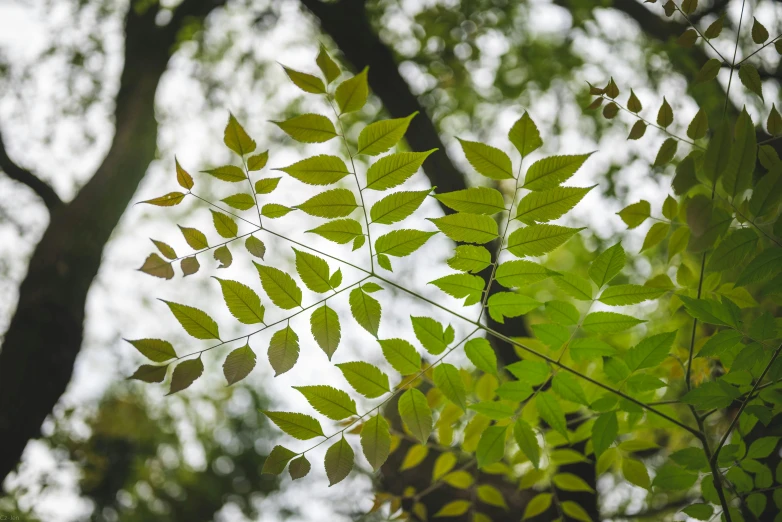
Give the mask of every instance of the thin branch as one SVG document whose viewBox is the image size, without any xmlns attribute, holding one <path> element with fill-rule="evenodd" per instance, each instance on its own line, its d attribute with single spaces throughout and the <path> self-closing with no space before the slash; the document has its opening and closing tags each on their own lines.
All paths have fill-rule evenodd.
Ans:
<svg viewBox="0 0 782 522">
<path fill-rule="evenodd" d="M 12 160 L 8 155 L 3 140 L 2 134 L 0 131 L 0 167 L 6 174 L 10 178 L 27 186 L 35 192 L 43 201 L 50 213 L 64 204 L 52 187 L 28 170 L 21 167 Z"/>
</svg>

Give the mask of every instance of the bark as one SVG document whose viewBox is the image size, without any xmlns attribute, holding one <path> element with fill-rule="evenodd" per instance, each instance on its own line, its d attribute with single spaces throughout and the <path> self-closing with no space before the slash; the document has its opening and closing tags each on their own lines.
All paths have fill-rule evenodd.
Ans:
<svg viewBox="0 0 782 522">
<path fill-rule="evenodd" d="M 125 23 L 125 63 L 116 100 L 115 116 L 116 128 L 114 139 L 104 160 L 94 175 L 69 204 L 51 206 L 50 223 L 31 257 L 27 274 L 20 288 L 17 308 L 5 336 L 0 357 L 0 439 L 3 443 L 0 459 L 0 481 L 16 468 L 27 442 L 40 434 L 41 425 L 66 389 L 71 377 L 75 360 L 82 344 L 85 303 L 88 291 L 100 266 L 103 249 L 156 153 L 157 126 L 154 108 L 155 93 L 180 27 L 189 17 L 203 17 L 219 4 L 221 0 L 186 0 L 177 9 L 168 25 L 161 27 L 155 24 L 157 7 L 150 8 L 141 14 L 130 8 Z M 14 170 L 3 167 L 7 174 L 14 178 Z"/>
</svg>

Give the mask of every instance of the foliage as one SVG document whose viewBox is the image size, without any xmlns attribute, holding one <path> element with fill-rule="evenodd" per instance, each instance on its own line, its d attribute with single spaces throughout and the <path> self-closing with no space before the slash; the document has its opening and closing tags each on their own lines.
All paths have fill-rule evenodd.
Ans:
<svg viewBox="0 0 782 522">
<path fill-rule="evenodd" d="M 768 140 L 759 142 L 749 113 L 712 122 L 699 110 L 683 139 L 668 130 L 677 116 L 664 98 L 653 122 L 640 116 L 643 104 L 631 89 L 627 105 L 619 104 L 620 88 L 612 78 L 604 88 L 589 88 L 608 120 L 623 110 L 637 118 L 628 139 L 641 139 L 650 126 L 666 134 L 652 168 L 677 162 L 672 192 L 658 213 L 648 201 L 638 201 L 617 213 L 631 230 L 652 220 L 640 253 L 655 260 L 656 275 L 633 283 L 623 272 L 629 256 L 619 241 L 596 255 L 589 265 L 567 272 L 552 264 L 550 254 L 584 230 L 555 223 L 577 205 L 592 187 L 563 186 L 591 156 L 583 153 L 528 159 L 544 142 L 528 112 L 511 128 L 507 138 L 520 154 L 516 163 L 504 150 L 479 142 L 458 140 L 469 164 L 492 185 L 448 193 L 400 190 L 432 152 L 392 151 L 415 116 L 367 124 L 353 145 L 343 123 L 346 114 L 360 110 L 368 98 L 367 70 L 337 83 L 342 71 L 322 48 L 316 62 L 325 78 L 286 68 L 289 79 L 304 92 L 324 97 L 335 117 L 308 113 L 275 124 L 298 142 L 319 144 L 340 137 L 349 166 L 338 156 L 320 154 L 279 169 L 295 181 L 259 175 L 269 158 L 231 115 L 223 140 L 242 162 L 204 171 L 222 182 L 250 188 L 217 204 L 195 193 L 193 178 L 177 163 L 179 190 L 145 202 L 170 207 L 194 199 L 209 206 L 216 233 L 226 240 L 212 245 L 198 229 L 179 227 L 194 252 L 182 257 L 160 241 L 140 269 L 153 276 L 172 280 L 177 262 L 185 275 L 199 271 L 195 258 L 209 250 L 227 268 L 242 242 L 253 259 L 267 302 L 249 284 L 217 278 L 228 310 L 240 323 L 262 325 L 234 339 L 222 339 L 217 322 L 199 308 L 166 301 L 177 322 L 194 338 L 220 341 L 198 351 L 178 354 L 167 341 L 144 339 L 129 341 L 155 364 L 142 366 L 133 378 L 161 383 L 172 365 L 171 394 L 185 389 L 203 373 L 202 353 L 235 344 L 223 367 L 229 385 L 243 379 L 257 363 L 249 338 L 270 329 L 268 360 L 276 375 L 290 371 L 306 349 L 289 321 L 300 314 L 309 314 L 312 337 L 330 360 L 339 349 L 345 320 L 328 302 L 346 300 L 355 323 L 375 338 L 389 368 L 358 361 L 335 363 L 349 385 L 318 383 L 295 386 L 316 413 L 337 422 L 338 430 L 328 431 L 311 412 L 265 412 L 271 421 L 296 440 L 318 440 L 295 451 L 281 445 L 273 448 L 263 471 L 299 479 L 312 469 L 306 454 L 327 442 L 324 464 L 330 485 L 348 477 L 357 458 L 353 441 L 375 471 L 398 449 L 406 447 L 401 469 L 415 468 L 433 447 L 439 454 L 428 486 L 399 495 L 379 493 L 373 511 L 387 503 L 422 520 L 428 516 L 422 499 L 443 486 L 470 491 L 469 497 L 451 500 L 430 517 L 472 515 L 472 520 L 491 520 L 486 512 L 510 503 L 504 492 L 467 470 L 476 469 L 532 492 L 522 517 L 591 518 L 578 502 L 559 498 L 567 492 L 595 493 L 585 479 L 561 469 L 568 463 L 591 459 L 599 474 L 611 473 L 640 488 L 678 500 L 690 517 L 706 520 L 717 513 L 730 522 L 773 512 L 764 495 L 782 475 L 764 462 L 778 448 L 779 436 L 756 436 L 780 411 L 780 325 L 777 308 L 782 290 L 782 220 L 778 220 L 782 193 L 782 163 Z M 414 255 L 438 232 L 457 242 L 444 275 L 430 282 L 443 294 L 463 301 L 464 311 L 427 297 L 392 276 L 394 259 Z M 382 294 L 385 289 L 408 294 L 451 316 L 456 327 L 429 317 L 411 317 L 412 337 L 384 337 Z M 301 213 L 327 220 L 308 231 L 338 245 L 325 253 L 271 228 L 268 222 Z M 694 82 L 712 81 L 721 67 L 728 67 L 751 93 L 764 96 L 748 57 L 739 62 L 706 63 Z M 299 281 L 318 298 L 312 299 L 284 267 L 267 264 L 264 236 L 290 242 Z M 271 202 L 278 185 L 288 182 L 331 187 L 293 207 Z M 429 195 L 454 212 L 430 219 L 429 231 L 394 226 L 416 212 Z M 488 317 L 499 323 L 526 317 L 535 338 L 511 338 L 489 326 Z M 522 360 L 501 367 L 487 338 L 512 343 Z M 721 31 L 694 27 L 681 40 L 689 46 L 701 39 L 721 57 L 711 42 Z M 756 20 L 751 35 L 762 50 L 774 41 Z M 669 3 L 664 8 L 687 18 L 698 2 Z M 766 122 L 770 135 L 782 134 L 782 121 L 774 107 Z M 462 348 L 473 367 L 457 368 L 445 359 Z M 347 249 L 366 251 L 366 262 L 358 265 L 343 258 Z M 349 390 L 378 402 L 361 413 Z M 655 301 L 672 319 L 662 322 L 648 304 Z M 343 284 L 342 267 L 363 275 Z M 370 160 L 363 185 L 356 168 Z M 400 425 L 387 407 L 395 399 Z M 385 193 L 371 206 L 366 202 L 374 192 Z M 237 220 L 252 229 L 240 235 Z M 773 494 L 778 509 L 782 509 L 782 495 Z"/>
</svg>

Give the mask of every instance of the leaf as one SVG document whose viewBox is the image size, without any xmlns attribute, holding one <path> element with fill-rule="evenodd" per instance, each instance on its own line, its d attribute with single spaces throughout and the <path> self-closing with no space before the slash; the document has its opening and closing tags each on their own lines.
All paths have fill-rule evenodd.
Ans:
<svg viewBox="0 0 782 522">
<path fill-rule="evenodd" d="M 478 468 L 482 468 L 500 461 L 504 457 L 505 449 L 505 439 L 507 430 L 507 426 L 489 426 L 483 432 L 479 440 L 476 451 L 476 457 Z"/>
<path fill-rule="evenodd" d="M 599 297 L 599 301 L 610 306 L 622 306 L 635 304 L 660 297 L 665 293 L 664 289 L 646 286 L 628 284 L 626 285 L 617 285 L 606 288 Z"/>
<path fill-rule="evenodd" d="M 314 233 L 330 241 L 340 244 L 345 244 L 359 237 L 363 237 L 363 229 L 358 221 L 351 219 L 338 219 L 326 223 L 306 232 Z"/>
<path fill-rule="evenodd" d="M 337 348 L 341 338 L 341 328 L 338 315 L 335 311 L 324 304 L 313 312 L 310 319 L 311 329 L 313 336 L 320 347 L 327 355 L 330 360 Z"/>
<path fill-rule="evenodd" d="M 172 345 L 167 341 L 156 339 L 146 339 L 132 340 L 124 339 L 129 343 L 135 347 L 140 353 L 149 359 L 154 362 L 163 362 L 178 357 Z"/>
<path fill-rule="evenodd" d="M 467 306 L 480 302 L 485 283 L 483 279 L 478 276 L 460 273 L 448 275 L 435 280 L 428 283 L 434 285 L 449 295 L 456 298 L 466 298 L 464 305 Z"/>
<path fill-rule="evenodd" d="M 595 492 L 583 479 L 572 473 L 557 473 L 551 480 L 558 489 L 566 491 L 583 491 L 593 493 Z"/>
<path fill-rule="evenodd" d="M 263 259 L 265 254 L 266 250 L 265 244 L 259 239 L 254 236 L 249 236 L 245 242 L 245 246 L 248 251 L 252 255 L 259 258 Z"/>
<path fill-rule="evenodd" d="M 194 186 L 194 182 L 192 177 L 186 170 L 182 168 L 175 156 L 175 165 L 177 181 L 179 185 L 187 190 L 191 190 Z"/>
<path fill-rule="evenodd" d="M 186 258 L 181 261 L 181 266 L 183 273 L 183 277 L 197 273 L 200 267 L 200 264 L 195 256 Z"/>
<path fill-rule="evenodd" d="M 676 336 L 676 332 L 669 332 L 650 336 L 643 340 L 627 352 L 624 359 L 628 367 L 631 371 L 659 366 L 668 356 Z"/>
<path fill-rule="evenodd" d="M 703 172 L 705 177 L 714 185 L 726 169 L 728 165 L 728 161 L 731 150 L 732 138 L 729 123 L 725 120 L 716 129 L 714 134 L 710 140 L 705 153 L 703 164 Z"/>
<path fill-rule="evenodd" d="M 292 138 L 303 143 L 320 143 L 328 141 L 338 135 L 332 122 L 326 117 L 319 114 L 303 114 L 284 121 L 274 121 L 272 122 Z"/>
<path fill-rule="evenodd" d="M 172 376 L 169 393 L 166 395 L 171 395 L 187 388 L 200 377 L 204 369 L 203 362 L 200 357 L 184 361 L 178 364 L 175 368 Z"/>
<path fill-rule="evenodd" d="M 259 274 L 263 289 L 275 305 L 283 309 L 287 310 L 302 306 L 302 295 L 301 290 L 291 276 L 285 272 L 274 267 L 262 265 L 253 262 Z"/>
<path fill-rule="evenodd" d="M 736 281 L 736 286 L 742 286 L 764 280 L 781 271 L 782 269 L 782 249 L 776 248 L 770 248 L 763 251 L 752 259 L 741 272 Z"/>
<path fill-rule="evenodd" d="M 257 171 L 262 169 L 266 166 L 269 154 L 267 150 L 263 152 L 258 154 L 250 157 L 247 160 L 247 167 L 249 171 Z"/>
<path fill-rule="evenodd" d="M 345 440 L 344 436 L 336 443 L 329 447 L 325 456 L 325 467 L 327 476 L 329 480 L 329 487 L 341 481 L 348 476 L 353 467 L 354 461 L 354 453 L 349 443 Z"/>
<path fill-rule="evenodd" d="M 362 129 L 358 139 L 358 148 L 357 153 L 373 156 L 386 152 L 399 142 L 407 131 L 410 121 L 419 113 L 417 111 L 405 118 L 382 120 L 368 125 Z"/>
<path fill-rule="evenodd" d="M 399 257 L 405 257 L 418 249 L 426 243 L 436 232 L 426 232 L 409 229 L 402 229 L 390 232 L 378 238 L 375 243 L 375 253 Z"/>
<path fill-rule="evenodd" d="M 489 342 L 483 338 L 477 338 L 469 340 L 465 345 L 465 353 L 468 358 L 476 368 L 486 373 L 493 374 L 497 374 L 497 358 L 495 353 Z"/>
<path fill-rule="evenodd" d="M 283 171 L 299 181 L 311 185 L 329 185 L 337 182 L 350 173 L 342 159 L 331 155 L 318 155 L 297 162 L 291 165 L 276 170 Z"/>
<path fill-rule="evenodd" d="M 568 401 L 587 406 L 589 406 L 589 402 L 579 382 L 570 373 L 560 373 L 555 374 L 552 380 L 552 388 L 555 393 L 564 399 Z"/>
<path fill-rule="evenodd" d="M 509 235 L 507 250 L 517 257 L 540 256 L 550 252 L 564 243 L 583 228 L 570 228 L 557 225 L 543 224 L 536 224 L 516 230 Z"/>
<path fill-rule="evenodd" d="M 310 386 L 293 386 L 293 388 L 300 392 L 314 409 L 325 416 L 333 420 L 341 420 L 352 415 L 357 415 L 355 403 L 346 392 L 342 391 L 330 386 L 324 385 L 312 385 Z"/>
<path fill-rule="evenodd" d="M 696 176 L 695 156 L 700 157 L 700 151 L 694 151 L 685 157 L 676 168 L 676 174 L 672 182 L 672 186 L 676 195 L 682 195 L 689 191 L 692 188 L 700 183 Z"/>
<path fill-rule="evenodd" d="M 290 462 L 289 469 L 289 473 L 293 481 L 302 478 L 308 474 L 311 468 L 311 465 L 304 455 L 302 455 Z"/>
<path fill-rule="evenodd" d="M 695 519 L 700 520 L 707 521 L 711 519 L 713 514 L 713 508 L 710 504 L 692 504 L 683 509 L 682 512 L 691 517 Z"/>
<path fill-rule="evenodd" d="M 153 243 L 163 255 L 165 257 L 171 260 L 176 260 L 178 256 L 173 248 L 167 244 L 161 241 L 153 240 L 155 239 L 150 239 Z"/>
<path fill-rule="evenodd" d="M 395 187 L 403 183 L 413 175 L 419 169 L 426 158 L 438 149 L 433 149 L 423 152 L 405 152 L 390 154 L 381 158 L 367 169 L 367 182 L 366 189 L 382 191 Z"/>
<path fill-rule="evenodd" d="M 689 447 L 675 452 L 670 455 L 671 460 L 687 469 L 695 471 L 708 468 L 709 467 L 709 463 L 703 449 L 695 447 Z"/>
<path fill-rule="evenodd" d="M 174 271 L 170 262 L 163 259 L 155 253 L 148 256 L 143 264 L 138 270 L 150 275 L 168 280 L 174 278 Z"/>
<path fill-rule="evenodd" d="M 256 356 L 249 346 L 249 344 L 232 351 L 227 357 L 223 365 L 224 374 L 229 386 L 245 378 L 252 370 L 255 366 L 256 362 Z"/>
<path fill-rule="evenodd" d="M 296 364 L 299 354 L 299 348 L 298 335 L 288 325 L 286 328 L 279 330 L 272 335 L 268 351 L 268 358 L 271 365 L 275 372 L 275 377 L 290 370 Z"/>
<path fill-rule="evenodd" d="M 583 507 L 574 501 L 569 500 L 561 501 L 561 508 L 564 514 L 578 521 L 583 522 L 592 522 L 592 519 Z"/>
<path fill-rule="evenodd" d="M 536 337 L 544 344 L 555 350 L 559 349 L 569 339 L 570 335 L 568 328 L 557 324 L 549 323 L 540 324 L 532 325 L 532 329 Z"/>
<path fill-rule="evenodd" d="M 619 111 L 619 108 L 617 104 L 613 102 L 611 102 L 604 106 L 602 113 L 606 119 L 612 119 L 616 117 Z"/>
<path fill-rule="evenodd" d="M 697 357 L 718 357 L 724 352 L 740 343 L 743 336 L 743 333 L 733 330 L 723 330 L 708 339 L 696 356 Z"/>
<path fill-rule="evenodd" d="M 698 4 L 698 0 L 683 0 L 681 4 L 681 9 L 684 14 L 692 14 L 697 8 Z"/>
<path fill-rule="evenodd" d="M 748 255 L 755 251 L 758 240 L 756 232 L 749 228 L 735 230 L 725 237 L 715 249 L 709 258 L 707 266 L 709 270 L 725 270 L 733 268 L 740 265 Z"/>
<path fill-rule="evenodd" d="M 613 333 L 625 330 L 634 326 L 645 322 L 646 321 L 629 316 L 612 312 L 592 312 L 585 317 L 582 326 L 585 331 L 592 333 Z"/>
<path fill-rule="evenodd" d="M 627 139 L 630 140 L 637 140 L 644 136 L 645 132 L 646 132 L 647 126 L 644 121 L 638 120 L 633 125 Z"/>
<path fill-rule="evenodd" d="M 514 425 L 513 432 L 514 438 L 520 449 L 533 465 L 538 470 L 540 463 L 540 449 L 536 435 L 528 423 L 522 419 L 517 419 Z"/>
<path fill-rule="evenodd" d="M 584 278 L 568 273 L 554 278 L 555 285 L 571 296 L 578 300 L 582 300 L 587 301 L 592 300 L 592 288 L 590 282 Z"/>
<path fill-rule="evenodd" d="M 161 206 L 168 207 L 178 205 L 185 198 L 186 194 L 179 192 L 171 192 L 166 195 L 151 199 L 139 202 L 141 203 L 145 203 L 157 206 Z"/>
<path fill-rule="evenodd" d="M 283 412 L 263 411 L 264 414 L 280 429 L 287 434 L 299 440 L 309 440 L 316 437 L 325 436 L 318 420 L 308 415 L 297 413 Z"/>
<path fill-rule="evenodd" d="M 247 177 L 242 169 L 239 167 L 231 165 L 227 165 L 225 166 L 221 166 L 216 168 L 203 171 L 202 172 L 206 173 L 220 180 L 233 183 L 245 181 Z"/>
<path fill-rule="evenodd" d="M 777 165 L 771 168 L 768 173 L 762 177 L 753 190 L 752 196 L 749 203 L 750 212 L 755 216 L 759 217 L 773 211 L 782 199 L 782 165 Z"/>
<path fill-rule="evenodd" d="M 224 299 L 229 310 L 234 317 L 240 322 L 244 324 L 255 324 L 263 322 L 264 314 L 264 309 L 257 294 L 249 287 L 241 283 L 234 281 L 215 278 L 220 284 Z"/>
<path fill-rule="evenodd" d="M 578 155 L 569 155 L 553 156 L 541 159 L 532 164 L 527 172 L 523 188 L 533 191 L 543 190 L 553 188 L 570 178 L 583 164 L 592 153 Z"/>
<path fill-rule="evenodd" d="M 231 207 L 242 210 L 247 210 L 255 206 L 255 201 L 251 195 L 244 193 L 240 193 L 228 197 L 221 200 L 222 201 Z"/>
<path fill-rule="evenodd" d="M 626 255 L 621 243 L 617 243 L 600 254 L 591 264 L 589 270 L 589 275 L 593 282 L 600 288 L 607 284 L 620 273 L 626 262 Z"/>
<path fill-rule="evenodd" d="M 450 208 L 460 212 L 491 215 L 506 210 L 503 196 L 498 190 L 486 187 L 471 187 L 471 188 L 433 195 L 437 200 Z"/>
<path fill-rule="evenodd" d="M 362 450 L 367 460 L 376 472 L 386 461 L 390 452 L 391 438 L 387 421 L 380 415 L 376 415 L 363 424 L 360 436 Z"/>
<path fill-rule="evenodd" d="M 215 250 L 213 255 L 216 261 L 217 261 L 221 264 L 217 268 L 228 268 L 232 263 L 233 257 L 230 251 L 226 245 L 223 245 Z"/>
<path fill-rule="evenodd" d="M 745 108 L 736 121 L 736 138 L 731 147 L 727 165 L 722 180 L 722 186 L 731 198 L 734 199 L 741 195 L 746 189 L 750 188 L 757 155 L 757 148 L 755 128 L 749 115 Z"/>
<path fill-rule="evenodd" d="M 209 339 L 220 339 L 218 326 L 213 319 L 204 312 L 198 309 L 188 306 L 163 300 L 178 321 L 188 334 L 198 339 L 206 340 Z"/>
<path fill-rule="evenodd" d="M 509 131 L 508 136 L 509 140 L 516 148 L 523 158 L 543 145 L 539 131 L 536 125 L 529 115 L 529 113 L 525 111 L 521 118 L 515 122 Z"/>
<path fill-rule="evenodd" d="M 479 500 L 486 504 L 503 508 L 508 511 L 508 507 L 500 491 L 492 485 L 485 484 L 477 487 L 477 495 Z"/>
<path fill-rule="evenodd" d="M 389 225 L 401 221 L 409 216 L 418 209 L 431 191 L 430 189 L 419 191 L 405 191 L 393 193 L 385 197 L 373 205 L 370 211 L 370 216 L 373 223 L 377 223 Z"/>
<path fill-rule="evenodd" d="M 580 314 L 577 308 L 569 302 L 556 300 L 546 302 L 545 311 L 548 318 L 557 324 L 566 326 L 575 325 L 578 323 Z"/>
<path fill-rule="evenodd" d="M 736 399 L 741 396 L 740 390 L 723 381 L 722 380 L 705 382 L 700 386 L 691 390 L 684 395 L 681 400 L 686 403 L 696 406 L 700 409 L 725 408 L 729 406 Z"/>
<path fill-rule="evenodd" d="M 466 398 L 466 391 L 459 371 L 455 366 L 446 363 L 442 363 L 435 367 L 433 374 L 433 381 L 443 394 L 448 399 L 464 411 L 467 409 Z"/>
<path fill-rule="evenodd" d="M 601 340 L 593 338 L 578 338 L 572 340 L 569 344 L 569 352 L 574 361 L 582 361 L 599 358 L 605 356 L 611 356 L 617 353 L 616 349 Z"/>
<path fill-rule="evenodd" d="M 410 388 L 399 397 L 398 406 L 400 416 L 405 425 L 413 436 L 422 444 L 426 443 L 432 430 L 432 413 L 427 403 L 425 396 L 418 389 Z"/>
<path fill-rule="evenodd" d="M 757 19 L 753 17 L 753 25 L 751 30 L 751 34 L 753 41 L 757 44 L 763 44 L 769 38 L 769 34 L 767 30 Z"/>
<path fill-rule="evenodd" d="M 702 139 L 706 134 L 709 128 L 708 125 L 708 120 L 705 111 L 700 107 L 695 116 L 689 125 L 687 131 L 687 136 L 693 140 Z"/>
<path fill-rule="evenodd" d="M 706 62 L 695 76 L 694 83 L 697 84 L 708 82 L 716 78 L 722 66 L 722 61 L 715 58 L 711 58 Z"/>
<path fill-rule="evenodd" d="M 354 194 L 349 189 L 341 188 L 328 190 L 313 197 L 296 207 L 301 210 L 310 215 L 319 217 L 330 218 L 345 217 L 351 213 L 358 207 Z"/>
<path fill-rule="evenodd" d="M 557 274 L 536 263 L 524 260 L 506 261 L 498 266 L 495 276 L 496 281 L 507 288 L 522 287 L 542 280 Z"/>
<path fill-rule="evenodd" d="M 634 113 L 639 113 L 642 109 L 642 105 L 640 101 L 637 97 L 631 88 L 631 94 L 629 100 L 628 98 L 627 106 L 630 111 Z"/>
<path fill-rule="evenodd" d="M 524 520 L 534 517 L 545 512 L 550 508 L 552 499 L 552 494 L 548 493 L 539 493 L 529 501 L 525 509 L 523 519 Z"/>
<path fill-rule="evenodd" d="M 647 489 L 652 485 L 645 465 L 639 460 L 627 457 L 622 458 L 622 471 L 625 478 L 630 483 L 638 486 Z"/>
<path fill-rule="evenodd" d="M 522 198 L 518 206 L 516 218 L 526 224 L 532 224 L 536 222 L 546 222 L 559 218 L 576 206 L 590 190 L 594 187 L 559 187 L 537 192 L 531 192 Z"/>
<path fill-rule="evenodd" d="M 366 103 L 368 96 L 368 90 L 367 79 L 368 67 L 365 67 L 360 73 L 342 82 L 337 88 L 335 92 L 335 99 L 340 109 L 340 114 L 356 111 L 362 108 Z"/>
<path fill-rule="evenodd" d="M 214 227 L 220 236 L 228 239 L 236 237 L 238 231 L 238 227 L 234 220 L 228 216 L 222 213 L 210 210 L 213 220 Z"/>
<path fill-rule="evenodd" d="M 365 362 L 358 361 L 336 364 L 350 385 L 359 393 L 369 398 L 374 398 L 379 397 L 390 391 L 388 376 L 375 366 Z"/>
<path fill-rule="evenodd" d="M 433 355 L 437 355 L 443 352 L 448 345 L 453 341 L 453 328 L 444 329 L 441 323 L 429 317 L 421 317 L 411 316 L 411 321 L 416 337 L 424 348 Z"/>
<path fill-rule="evenodd" d="M 659 487 L 664 490 L 675 491 L 679 491 L 688 490 L 696 481 L 698 477 L 698 473 L 693 473 L 670 463 L 667 463 L 657 470 L 657 473 L 651 485 Z"/>
<path fill-rule="evenodd" d="M 512 168 L 511 160 L 504 152 L 496 148 L 482 143 L 458 139 L 468 161 L 478 173 L 488 178 L 498 180 L 514 178 Z"/>
<path fill-rule="evenodd" d="M 673 114 L 672 110 L 665 97 L 664 96 L 663 102 L 658 112 L 657 119 L 657 123 L 664 128 L 668 127 L 673 121 Z"/>
<path fill-rule="evenodd" d="M 535 402 L 539 413 L 542 419 L 553 429 L 567 439 L 567 426 L 564 414 L 557 400 L 548 392 L 541 392 L 536 397 Z"/>
<path fill-rule="evenodd" d="M 749 90 L 757 95 L 762 99 L 764 99 L 762 91 L 762 82 L 758 71 L 753 65 L 746 63 L 739 68 L 739 77 L 743 85 Z"/>
<path fill-rule="evenodd" d="M 514 413 L 514 408 L 506 403 L 497 401 L 485 401 L 477 403 L 470 404 L 469 409 L 477 412 L 487 417 L 492 420 L 503 420 L 512 417 Z"/>
<path fill-rule="evenodd" d="M 466 245 L 461 245 L 456 247 L 453 257 L 447 260 L 447 264 L 451 269 L 474 273 L 479 272 L 487 267 L 491 264 L 491 253 L 485 248 L 480 246 Z"/>
<path fill-rule="evenodd" d="M 592 435 L 591 439 L 596 457 L 600 457 L 613 443 L 618 435 L 618 424 L 616 412 L 608 412 L 600 415 L 596 420 L 592 428 Z"/>
<path fill-rule="evenodd" d="M 429 218 L 429 220 L 435 224 L 439 230 L 451 239 L 455 241 L 483 244 L 491 241 L 498 236 L 498 224 L 491 216 L 460 212 L 437 218 Z"/>
<path fill-rule="evenodd" d="M 492 295 L 488 300 L 487 305 L 490 316 L 496 321 L 502 324 L 505 317 L 513 318 L 523 316 L 543 304 L 536 300 L 524 295 L 511 292 L 499 292 Z"/>
<path fill-rule="evenodd" d="M 264 178 L 257 181 L 254 186 L 256 194 L 268 194 L 274 191 L 277 187 L 281 178 L 279 177 L 272 178 Z"/>
<path fill-rule="evenodd" d="M 229 119 L 226 127 L 224 131 L 224 142 L 228 148 L 241 156 L 251 153 L 256 149 L 256 143 L 250 137 L 232 114 L 229 113 Z"/>
<path fill-rule="evenodd" d="M 262 474 L 269 474 L 278 475 L 282 473 L 290 460 L 297 455 L 297 454 L 281 446 L 277 445 L 272 450 L 268 457 L 265 460 L 262 470 Z"/>
<path fill-rule="evenodd" d="M 654 167 L 662 166 L 670 162 L 674 157 L 679 143 L 673 138 L 669 138 L 664 141 L 659 150 L 653 164 Z"/>
<path fill-rule="evenodd" d="M 617 213 L 625 224 L 628 226 L 628 229 L 632 229 L 637 227 L 650 217 L 651 209 L 649 202 L 644 200 L 639 201 L 639 202 L 629 205 Z"/>
<path fill-rule="evenodd" d="M 394 369 L 403 375 L 411 375 L 419 372 L 421 368 L 421 357 L 412 345 L 407 340 L 395 338 L 394 339 L 379 340 L 384 356 Z"/>
<path fill-rule="evenodd" d="M 168 365 L 163 366 L 141 365 L 128 379 L 138 380 L 149 383 L 158 383 L 163 382 L 166 376 Z"/>
<path fill-rule="evenodd" d="M 293 248 L 295 255 L 295 264 L 297 272 L 306 286 L 311 290 L 318 293 L 323 293 L 332 290 L 329 279 L 329 267 L 326 261 L 319 257 L 297 249 Z"/>
<path fill-rule="evenodd" d="M 326 92 L 324 83 L 321 79 L 309 74 L 300 72 L 284 66 L 283 67 L 286 73 L 294 84 L 305 92 L 316 94 L 325 94 Z"/>
<path fill-rule="evenodd" d="M 316 63 L 326 79 L 327 84 L 329 84 L 339 77 L 341 73 L 340 67 L 337 64 L 329 55 L 323 45 L 321 45 L 318 56 L 316 58 Z"/>
<path fill-rule="evenodd" d="M 349 302 L 352 314 L 358 323 L 371 334 L 377 338 L 382 311 L 379 302 L 365 292 L 360 287 L 351 291 L 349 297 Z"/>
<path fill-rule="evenodd" d="M 773 136 L 777 136 L 782 134 L 782 116 L 776 108 L 774 103 L 767 119 L 767 129 L 769 133 Z"/>
<path fill-rule="evenodd" d="M 456 500 L 447 503 L 435 513 L 434 518 L 443 517 L 453 517 L 462 515 L 468 511 L 472 505 L 470 501 L 464 500 Z"/>
</svg>

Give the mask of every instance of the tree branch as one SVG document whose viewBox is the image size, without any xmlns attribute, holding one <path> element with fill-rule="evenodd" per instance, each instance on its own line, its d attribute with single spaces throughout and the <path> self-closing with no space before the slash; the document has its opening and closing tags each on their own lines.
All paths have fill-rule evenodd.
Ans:
<svg viewBox="0 0 782 522">
<path fill-rule="evenodd" d="M 62 201 L 52 187 L 29 171 L 19 166 L 8 156 L 3 139 L 2 133 L 0 131 L 0 167 L 6 174 L 10 178 L 27 186 L 35 192 L 43 201 L 51 213 L 62 205 Z"/>
</svg>

